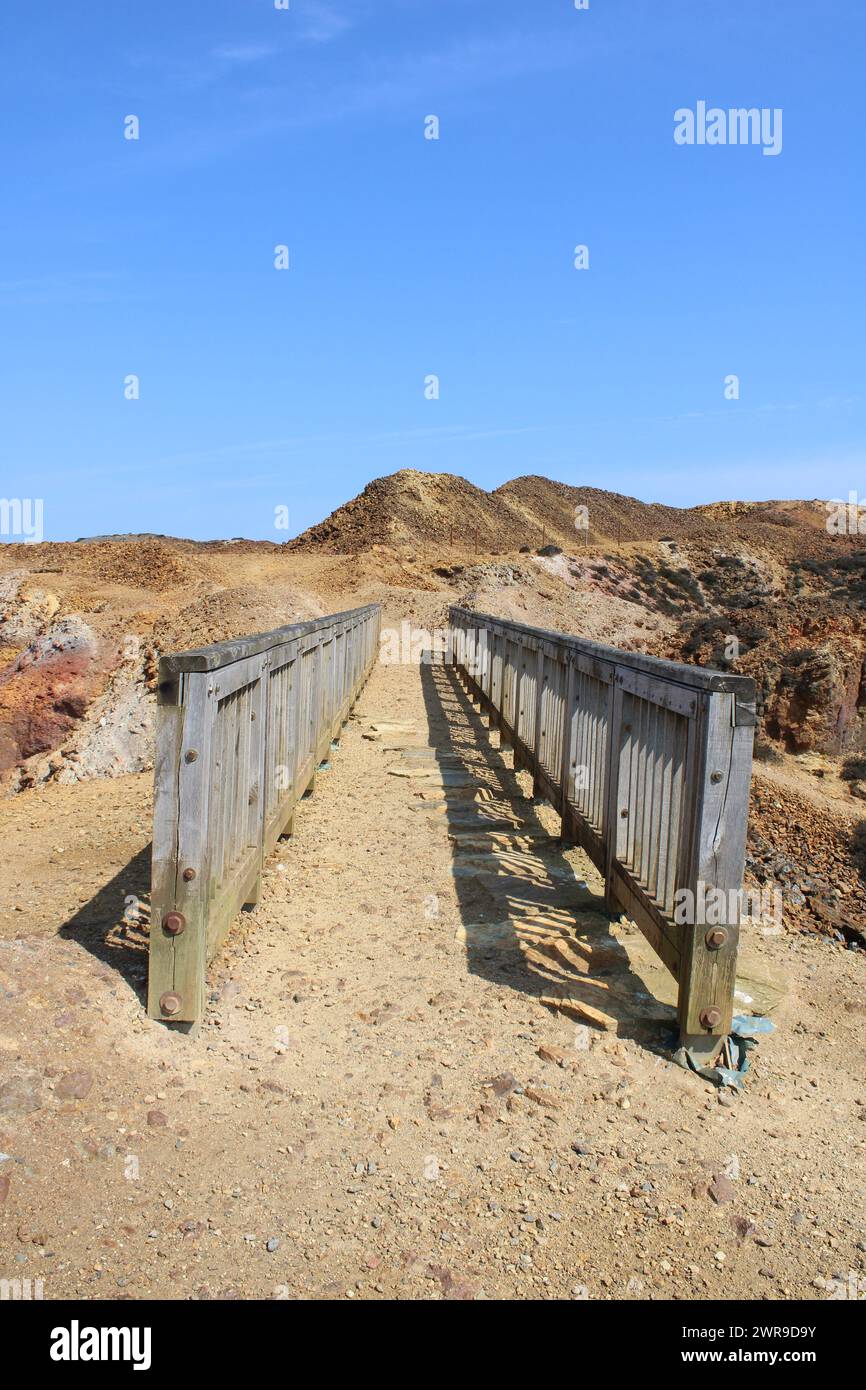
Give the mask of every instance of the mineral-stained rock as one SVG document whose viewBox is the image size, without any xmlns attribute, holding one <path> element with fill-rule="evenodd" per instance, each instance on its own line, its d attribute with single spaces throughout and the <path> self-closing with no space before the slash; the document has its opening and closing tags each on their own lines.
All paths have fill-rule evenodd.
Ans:
<svg viewBox="0 0 866 1390">
<path fill-rule="evenodd" d="M 41 1108 L 42 1102 L 40 1095 L 40 1079 L 34 1074 L 20 1074 L 11 1077 L 0 1084 L 0 1113 L 23 1116 Z"/>
<path fill-rule="evenodd" d="M 709 1196 L 718 1204 L 733 1201 L 736 1195 L 735 1187 L 728 1177 L 721 1173 L 716 1173 L 708 1187 Z"/>
<path fill-rule="evenodd" d="M 83 1069 L 67 1073 L 61 1078 L 56 1087 L 55 1094 L 61 1099 L 82 1099 L 87 1096 L 93 1086 L 93 1078 L 90 1071 Z"/>
</svg>

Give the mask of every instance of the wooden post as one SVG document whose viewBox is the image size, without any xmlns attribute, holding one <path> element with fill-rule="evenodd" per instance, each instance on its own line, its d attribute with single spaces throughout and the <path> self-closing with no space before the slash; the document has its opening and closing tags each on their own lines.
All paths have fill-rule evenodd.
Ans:
<svg viewBox="0 0 866 1390">
<path fill-rule="evenodd" d="M 613 867 L 614 860 L 618 857 L 624 858 L 627 845 L 627 817 L 630 771 L 630 744 L 628 737 L 630 730 L 623 731 L 623 692 L 615 670 L 611 691 L 606 764 L 605 866 L 605 903 L 611 914 L 618 914 L 621 909 L 615 895 Z M 624 734 L 626 740 L 625 757 L 623 753 Z M 620 813 L 626 810 L 626 818 Z"/>
<path fill-rule="evenodd" d="M 248 802 L 250 814 L 250 844 L 258 847 L 259 871 L 252 886 L 247 892 L 243 905 L 252 906 L 260 902 L 262 878 L 261 870 L 264 860 L 264 823 L 266 766 L 265 761 L 268 717 L 269 665 L 267 656 L 259 657 L 258 676 L 251 693 L 250 726 L 247 753 L 249 761 L 248 790 Z"/>
<path fill-rule="evenodd" d="M 479 632 L 480 654 L 480 667 L 478 681 L 481 695 L 490 700 L 492 666 L 491 644 L 489 638 L 489 631 L 486 625 Z M 483 713 L 483 701 L 479 702 Z"/>
<path fill-rule="evenodd" d="M 201 1016 L 203 1004 L 206 957 L 209 868 L 207 832 L 213 692 L 213 682 L 210 674 L 194 672 L 183 677 L 183 703 L 161 728 L 156 763 L 155 817 L 148 1010 L 152 1017 L 175 1021 L 195 1021 Z"/>
<path fill-rule="evenodd" d="M 567 678 L 563 708 L 562 761 L 560 773 L 560 795 L 561 837 L 564 842 L 567 837 L 567 824 L 570 818 L 569 813 L 576 749 L 577 721 L 577 691 L 578 687 L 574 659 L 569 656 L 567 666 Z"/>
<path fill-rule="evenodd" d="M 489 728 L 493 729 L 499 726 L 501 722 L 502 681 L 501 670 L 501 655 L 500 648 L 501 638 L 495 630 L 491 635 L 488 659 L 489 663 L 488 698 L 490 702 L 489 714 Z"/>
<path fill-rule="evenodd" d="M 714 692 L 705 697 L 696 729 L 696 764 L 693 771 L 695 791 L 692 825 L 684 884 L 691 896 L 687 922 L 681 926 L 682 942 L 678 1011 L 682 1042 L 713 1056 L 731 1027 L 740 916 L 754 728 L 751 723 L 736 724 L 742 708 L 733 694 Z"/>
<path fill-rule="evenodd" d="M 538 774 L 541 764 L 543 725 L 544 692 L 545 688 L 544 666 L 545 660 L 543 641 L 538 644 L 535 683 L 535 720 L 533 750 L 535 767 L 533 781 L 533 797 L 539 798 L 542 794 L 540 781 Z"/>
<path fill-rule="evenodd" d="M 526 660 L 525 649 L 521 641 L 517 646 L 514 694 L 514 729 L 518 743 L 523 739 L 524 720 L 523 716 L 524 712 L 523 704 L 526 672 Z M 519 755 L 517 747 L 515 747 L 514 754 L 516 769 Z"/>
</svg>

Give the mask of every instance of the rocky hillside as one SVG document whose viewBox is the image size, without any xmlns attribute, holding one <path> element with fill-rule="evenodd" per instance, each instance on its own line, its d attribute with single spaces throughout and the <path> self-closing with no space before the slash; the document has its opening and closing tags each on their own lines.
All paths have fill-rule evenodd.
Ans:
<svg viewBox="0 0 866 1390">
<path fill-rule="evenodd" d="M 442 624 L 450 602 L 457 601 L 537 624 L 585 634 L 610 643 L 753 674 L 758 684 L 762 743 L 766 749 L 846 757 L 856 792 L 866 737 L 865 623 L 866 553 L 858 537 L 828 535 L 824 505 L 816 501 L 721 502 L 687 510 L 651 504 L 617 494 L 525 475 L 487 493 L 459 476 L 404 471 L 372 481 L 362 493 L 286 546 L 237 540 L 202 543 L 149 535 L 0 547 L 0 771 L 17 787 L 39 779 L 133 770 L 149 757 L 150 719 L 112 736 L 112 711 L 129 710 L 150 686 L 158 652 L 194 646 L 373 599 L 414 622 Z M 82 745 L 81 731 L 97 709 L 101 723 Z"/>
<path fill-rule="evenodd" d="M 0 789 L 15 791 L 49 780 L 69 782 L 142 770 L 151 764 L 155 680 L 158 655 L 314 616 L 325 611 L 314 595 L 295 587 L 286 574 L 286 555 L 274 544 L 216 542 L 204 544 L 153 536 L 132 536 L 79 542 L 0 546 Z"/>
<path fill-rule="evenodd" d="M 533 618 L 508 607 L 515 572 L 532 587 L 539 569 L 519 557 L 548 550 L 546 572 L 559 591 L 566 614 L 546 620 L 579 632 L 587 631 L 582 595 L 591 594 L 629 606 L 618 611 L 621 628 L 607 639 L 634 645 L 635 605 L 646 617 L 643 645 L 668 656 L 750 673 L 757 680 L 764 737 L 792 752 L 856 753 L 866 742 L 866 708 L 864 600 L 866 593 L 866 552 L 859 537 L 827 534 L 827 510 L 821 501 L 720 502 L 686 509 L 657 505 L 591 487 L 575 487 L 537 476 L 524 476 L 488 493 L 459 477 L 406 470 L 372 481 L 361 494 L 288 544 L 293 554 L 371 555 L 382 551 L 430 562 L 444 555 L 450 562 L 435 571 L 460 587 L 480 564 L 498 558 L 502 584 L 468 584 L 467 600 L 480 605 L 479 592 L 493 591 L 484 601 L 505 615 Z M 500 567 L 503 556 L 518 557 L 515 565 Z"/>
<path fill-rule="evenodd" d="M 506 554 L 552 542 L 568 550 L 608 542 L 704 541 L 709 544 L 731 539 L 763 536 L 763 543 L 784 553 L 813 552 L 823 554 L 825 510 L 821 502 L 725 502 L 687 509 L 654 504 L 592 487 L 575 487 L 538 476 L 522 476 L 488 492 L 455 475 L 404 470 L 373 480 L 363 492 L 288 544 L 291 551 L 353 554 L 384 545 L 399 548 L 452 546 L 485 554 Z"/>
</svg>

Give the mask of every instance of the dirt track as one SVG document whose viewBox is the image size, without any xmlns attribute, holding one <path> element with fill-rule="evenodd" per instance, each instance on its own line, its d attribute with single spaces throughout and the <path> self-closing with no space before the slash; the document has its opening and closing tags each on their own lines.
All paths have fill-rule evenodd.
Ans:
<svg viewBox="0 0 866 1390">
<path fill-rule="evenodd" d="M 788 988 L 775 1035 L 761 1044 L 745 1095 L 733 1099 L 665 1061 L 667 1007 L 648 973 L 641 998 L 642 943 L 599 913 L 598 882 L 586 860 L 541 834 L 557 825 L 548 808 L 537 808 L 449 672 L 439 667 L 377 667 L 339 748 L 270 867 L 261 906 L 240 919 L 212 975 L 212 1006 L 195 1039 L 143 1018 L 143 926 L 122 923 L 123 898 L 147 881 L 139 840 L 147 820 L 147 777 L 32 793 L 31 856 L 83 847 L 71 877 L 43 874 L 59 934 L 0 943 L 0 1274 L 44 1279 L 44 1297 L 662 1297 L 827 1297 L 819 1281 L 864 1272 L 864 1114 L 853 1079 L 862 1069 L 863 1004 L 859 957 L 819 938 L 754 936 L 743 958 Z M 75 794 L 77 814 L 46 816 L 52 799 Z M 133 863 L 105 867 L 113 835 Z M 608 1016 L 608 1029 L 586 1025 L 586 1003 Z M 371 725 L 383 720 L 408 727 L 375 735 Z M 437 746 L 448 795 L 426 745 Z"/>
</svg>

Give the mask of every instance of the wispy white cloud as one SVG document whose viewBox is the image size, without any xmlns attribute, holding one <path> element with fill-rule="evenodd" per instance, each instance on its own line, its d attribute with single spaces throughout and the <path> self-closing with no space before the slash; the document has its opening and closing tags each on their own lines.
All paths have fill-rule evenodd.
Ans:
<svg viewBox="0 0 866 1390">
<path fill-rule="evenodd" d="M 586 58 L 586 45 L 578 52 L 568 43 L 552 41 L 549 35 L 518 31 L 487 35 L 461 40 L 440 48 L 405 52 L 389 59 L 378 55 L 359 62 L 350 79 L 337 80 L 325 92 L 305 93 L 303 102 L 287 110 L 284 87 L 261 88 L 259 93 L 261 109 L 273 108 L 274 117 L 287 126 L 311 126 L 364 113 L 416 105 L 421 93 L 479 89 L 505 80 L 573 67 L 582 54 Z"/>
<path fill-rule="evenodd" d="M 320 447 L 338 446 L 374 446 L 388 448 L 413 447 L 421 443 L 450 444 L 457 442 L 471 442 L 537 433 L 549 429 L 547 425 L 497 426 L 455 424 L 441 426 L 382 431 L 357 430 L 314 433 L 275 439 L 243 441 L 169 456 L 151 461 L 150 467 L 175 466 L 180 464 L 230 462 L 242 457 L 266 456 L 272 454 L 308 453 Z"/>
<path fill-rule="evenodd" d="M 217 61 L 232 64 L 245 64 L 257 62 L 274 55 L 279 51 L 278 46 L 274 44 L 260 44 L 250 43 L 229 44 L 215 46 L 211 51 L 210 56 Z"/>
<path fill-rule="evenodd" d="M 756 417 L 799 412 L 832 412 L 842 410 L 861 403 L 862 396 L 826 396 L 817 400 L 802 400 L 798 402 L 768 402 L 753 406 L 732 402 L 726 405 L 704 410 L 694 410 L 670 415 L 638 417 L 638 423 L 677 424 L 709 420 L 725 420 L 731 424 L 744 416 Z"/>
<path fill-rule="evenodd" d="M 314 43 L 327 43 L 337 38 L 351 26 L 351 22 L 345 14 L 339 13 L 330 5 L 312 0 L 297 5 L 299 23 L 296 30 L 297 38 Z"/>
<path fill-rule="evenodd" d="M 247 143 L 288 131 L 310 129 L 360 117 L 418 109 L 418 100 L 460 93 L 475 94 L 496 84 L 546 72 L 578 70 L 601 56 L 604 44 L 564 39 L 561 34 L 519 29 L 464 38 L 439 47 L 412 48 L 393 54 L 360 46 L 350 66 L 343 62 L 328 69 L 326 81 L 315 57 L 317 48 L 346 30 L 349 22 L 329 6 L 311 4 L 300 9 L 300 19 L 273 56 L 281 59 L 301 42 L 312 57 L 308 66 L 301 66 L 288 87 L 281 64 L 263 64 L 261 75 L 248 58 L 243 70 L 256 73 L 256 80 L 245 87 L 243 115 L 234 107 L 232 119 L 202 127 L 200 122 L 172 140 L 171 145 L 142 151 L 143 160 L 158 162 L 162 167 L 187 165 L 225 156 Z M 212 85 L 239 68 L 240 61 L 214 57 L 213 52 L 205 58 L 173 65 L 167 75 L 188 89 Z M 215 51 L 245 50 L 241 43 Z"/>
<path fill-rule="evenodd" d="M 191 90 L 204 88 L 229 77 L 238 69 L 247 68 L 287 54 L 299 46 L 321 46 L 329 44 L 351 28 L 353 22 L 348 16 L 321 0 L 294 0 L 291 9 L 276 17 L 275 37 L 266 41 L 247 37 L 228 38 L 205 49 L 184 52 L 149 51 L 143 48 L 127 55 L 130 67 L 153 72 L 170 85 Z"/>
<path fill-rule="evenodd" d="M 17 304 L 27 305 L 48 304 L 92 304 L 106 302 L 110 297 L 111 282 L 119 279 L 115 272 L 107 271 L 77 272 L 69 271 L 0 281 L 0 303 L 8 305 Z"/>
</svg>

